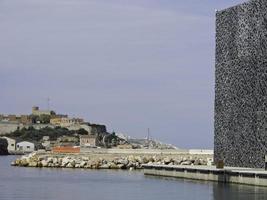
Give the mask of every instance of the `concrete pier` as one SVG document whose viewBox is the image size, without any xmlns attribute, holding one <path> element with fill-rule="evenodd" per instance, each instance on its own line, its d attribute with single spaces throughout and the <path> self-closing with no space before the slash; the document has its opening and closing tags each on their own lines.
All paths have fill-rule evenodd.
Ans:
<svg viewBox="0 0 267 200">
<path fill-rule="evenodd" d="M 208 181 L 213 181 L 227 183 L 231 183 L 251 185 L 258 186 L 263 186 L 267 187 L 267 172 L 262 169 L 240 168 L 227 167 L 223 169 L 216 169 L 215 166 L 176 166 L 158 165 L 154 165 L 144 164 L 143 166 L 145 175 L 151 175 L 158 176 L 171 177 L 189 179 Z"/>
</svg>

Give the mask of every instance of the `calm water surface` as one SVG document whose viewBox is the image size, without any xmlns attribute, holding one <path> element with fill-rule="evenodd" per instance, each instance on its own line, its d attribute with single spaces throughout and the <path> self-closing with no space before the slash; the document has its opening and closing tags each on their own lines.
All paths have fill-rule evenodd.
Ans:
<svg viewBox="0 0 267 200">
<path fill-rule="evenodd" d="M 8 200 L 12 199 L 25 200 L 94 200 L 98 199 L 103 200 L 172 200 L 231 200 L 241 199 L 245 200 L 256 199 L 267 199 L 267 188 L 235 185 L 226 185 L 208 182 L 209 183 L 176 179 L 168 179 L 145 176 L 140 172 L 101 170 L 65 169 L 47 169 L 27 168 L 11 167 L 10 162 L 16 158 L 13 156 L 0 156 L 0 200 Z"/>
</svg>

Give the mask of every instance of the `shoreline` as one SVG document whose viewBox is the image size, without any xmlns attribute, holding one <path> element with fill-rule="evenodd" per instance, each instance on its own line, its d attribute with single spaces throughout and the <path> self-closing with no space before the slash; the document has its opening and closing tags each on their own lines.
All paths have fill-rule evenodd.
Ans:
<svg viewBox="0 0 267 200">
<path fill-rule="evenodd" d="M 128 170 L 143 169 L 143 164 L 166 165 L 170 166 L 181 165 L 200 165 L 204 166 L 211 165 L 213 155 L 194 155 L 186 153 L 178 155 L 156 154 L 132 154 L 118 153 L 114 154 L 108 153 L 80 153 L 76 154 L 66 153 L 42 153 L 35 152 L 18 158 L 11 163 L 12 166 L 25 167 L 36 167 L 43 168 L 41 167 L 60 168 L 74 168 L 97 169 L 123 169 Z"/>
</svg>

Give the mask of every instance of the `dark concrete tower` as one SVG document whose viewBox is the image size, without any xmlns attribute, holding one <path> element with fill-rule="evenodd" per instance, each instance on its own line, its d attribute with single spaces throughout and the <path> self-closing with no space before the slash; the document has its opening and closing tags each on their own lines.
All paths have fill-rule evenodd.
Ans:
<svg viewBox="0 0 267 200">
<path fill-rule="evenodd" d="M 219 159 L 224 159 L 227 166 L 248 167 L 264 168 L 264 157 L 267 153 L 267 0 L 251 0 L 248 2 L 220 11 L 216 13 L 216 72 L 215 95 L 215 126 L 214 155 L 215 161 Z"/>
</svg>

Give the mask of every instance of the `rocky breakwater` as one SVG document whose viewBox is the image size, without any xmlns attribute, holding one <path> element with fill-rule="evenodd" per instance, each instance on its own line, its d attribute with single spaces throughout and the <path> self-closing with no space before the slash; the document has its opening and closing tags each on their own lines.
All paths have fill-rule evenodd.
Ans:
<svg viewBox="0 0 267 200">
<path fill-rule="evenodd" d="M 67 155 L 53 154 L 45 155 L 33 153 L 28 155 L 23 156 L 17 159 L 11 163 L 12 166 L 31 167 L 41 167 L 64 168 L 76 168 L 99 169 L 131 169 L 129 170 L 138 169 L 142 169 L 142 164 L 167 165 L 207 165 L 211 164 L 210 159 L 196 158 L 190 156 L 177 158 L 154 156 L 145 155 L 139 156 L 128 155 L 126 156 L 107 156 L 104 158 L 99 155 L 95 156 L 85 155 Z"/>
</svg>

